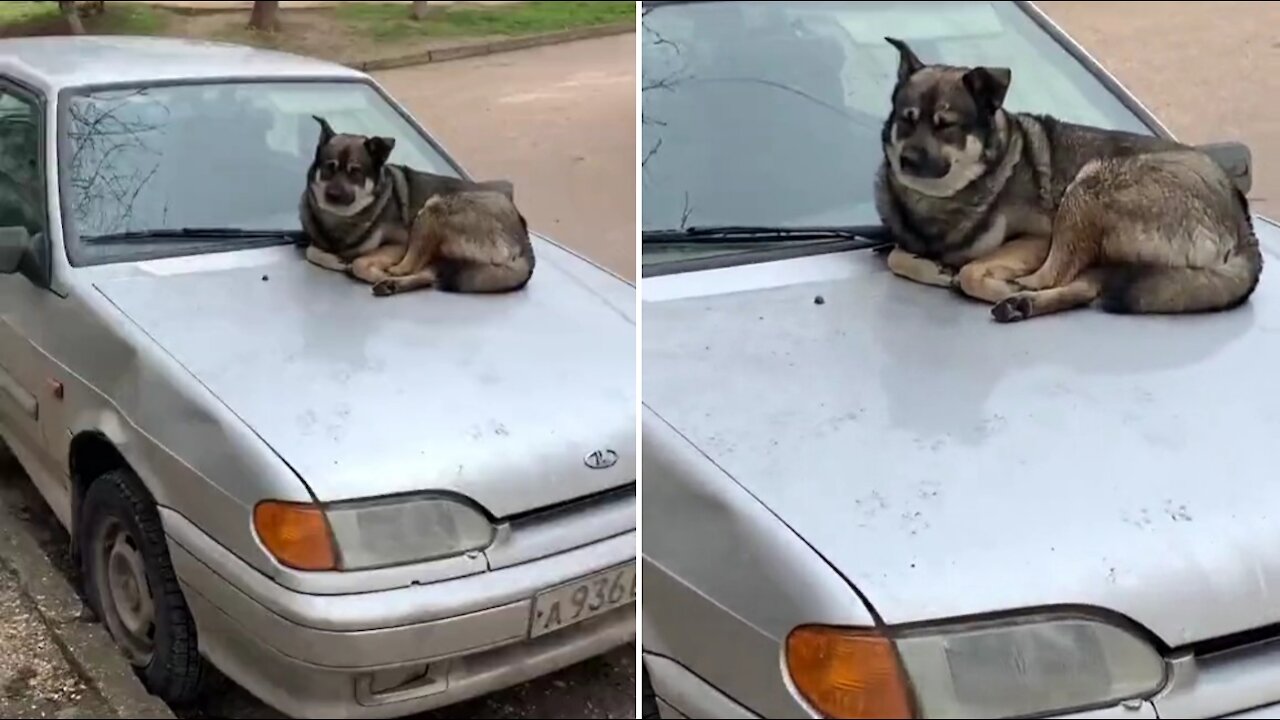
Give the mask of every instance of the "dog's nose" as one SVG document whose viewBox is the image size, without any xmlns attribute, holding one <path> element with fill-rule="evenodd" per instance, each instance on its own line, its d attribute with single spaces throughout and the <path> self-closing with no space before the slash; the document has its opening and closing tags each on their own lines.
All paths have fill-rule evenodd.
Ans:
<svg viewBox="0 0 1280 720">
<path fill-rule="evenodd" d="M 918 172 L 922 170 L 927 163 L 926 153 L 920 148 L 907 146 L 903 148 L 900 157 L 900 164 L 903 169 L 909 172 Z"/>
</svg>

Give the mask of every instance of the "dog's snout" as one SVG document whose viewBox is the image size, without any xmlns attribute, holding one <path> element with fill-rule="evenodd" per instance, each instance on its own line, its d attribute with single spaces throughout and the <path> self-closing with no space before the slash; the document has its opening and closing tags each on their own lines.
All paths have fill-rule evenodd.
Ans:
<svg viewBox="0 0 1280 720">
<path fill-rule="evenodd" d="M 924 150 L 918 147 L 910 146 L 905 146 L 901 152 L 900 163 L 902 168 L 909 172 L 916 173 L 924 169 L 928 162 L 927 155 Z"/>
<path fill-rule="evenodd" d="M 325 188 L 325 201 L 339 205 L 349 204 L 353 199 L 352 193 L 339 186 L 331 184 Z"/>
<path fill-rule="evenodd" d="M 926 149 L 918 146 L 910 145 L 903 147 L 900 156 L 900 164 L 903 172 L 917 177 L 930 178 L 939 178 L 944 176 L 950 171 L 950 163 L 944 158 L 933 155 Z"/>
</svg>

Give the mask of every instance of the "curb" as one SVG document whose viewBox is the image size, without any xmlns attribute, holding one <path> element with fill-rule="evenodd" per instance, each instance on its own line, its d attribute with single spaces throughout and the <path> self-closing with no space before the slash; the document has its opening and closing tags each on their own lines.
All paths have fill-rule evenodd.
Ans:
<svg viewBox="0 0 1280 720">
<path fill-rule="evenodd" d="M 588 39 L 632 33 L 637 30 L 633 21 L 585 27 L 442 48 L 386 58 L 344 61 L 343 65 L 356 70 L 366 72 L 461 59 Z"/>
<path fill-rule="evenodd" d="M 83 681 L 96 690 L 119 718 L 174 718 L 173 712 L 159 699 L 147 692 L 104 628 L 96 621 L 86 621 L 89 611 L 64 576 L 50 561 L 35 539 L 20 526 L 21 522 L 0 497 L 0 559 L 18 578 L 21 591 L 32 603 L 67 662 Z"/>
</svg>

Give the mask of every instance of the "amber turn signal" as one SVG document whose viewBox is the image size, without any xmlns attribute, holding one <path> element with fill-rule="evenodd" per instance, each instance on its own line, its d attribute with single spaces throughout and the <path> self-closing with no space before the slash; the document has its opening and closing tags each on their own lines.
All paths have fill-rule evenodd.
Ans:
<svg viewBox="0 0 1280 720">
<path fill-rule="evenodd" d="M 257 534 L 264 546 L 281 563 L 292 568 L 311 571 L 332 570 L 337 566 L 333 540 L 323 511 L 315 505 L 274 501 L 263 501 L 254 508 L 254 523 Z"/>
<path fill-rule="evenodd" d="M 914 718 L 911 694 L 892 642 L 872 632 L 843 628 L 819 626 L 801 626 L 792 631 L 786 641 L 786 662 L 794 686 L 811 706 L 828 718 Z"/>
</svg>

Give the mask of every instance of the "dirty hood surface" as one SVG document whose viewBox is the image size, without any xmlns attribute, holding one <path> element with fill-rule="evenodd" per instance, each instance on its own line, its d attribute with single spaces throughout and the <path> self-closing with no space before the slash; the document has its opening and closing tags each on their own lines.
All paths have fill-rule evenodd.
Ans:
<svg viewBox="0 0 1280 720">
<path fill-rule="evenodd" d="M 1050 605 L 1088 605 L 1122 612 L 1175 646 L 1280 621 L 1280 286 L 1273 255 L 1252 303 L 1226 314 L 1170 318 L 1113 316 L 1089 309 L 1002 327 L 991 320 L 986 306 L 889 276 L 881 258 L 862 252 L 710 273 L 672 293 L 657 292 L 670 277 L 644 281 L 644 401 L 816 549 L 859 589 L 889 624 Z"/>
<path fill-rule="evenodd" d="M 421 490 L 462 492 L 501 517 L 624 485 L 635 479 L 634 289 L 562 251 L 540 242 L 536 273 L 524 292 L 489 296 L 420 291 L 387 298 L 373 297 L 367 285 L 306 263 L 293 248 L 152 262 L 134 276 L 97 280 L 96 287 L 232 410 L 289 464 L 322 502 Z M 583 459 L 597 450 L 617 453 L 616 465 L 594 470 Z"/>
</svg>

